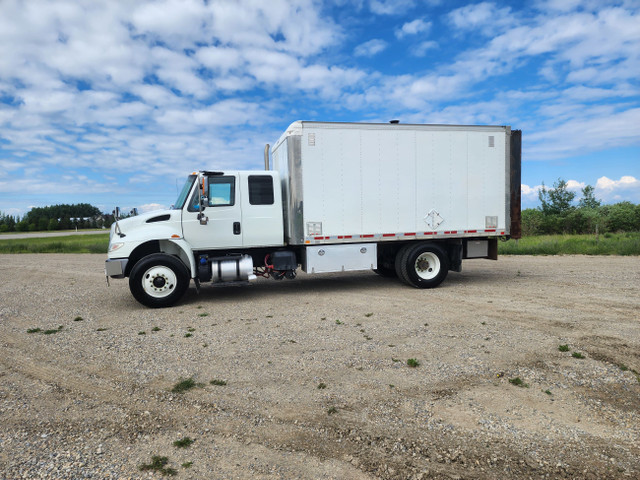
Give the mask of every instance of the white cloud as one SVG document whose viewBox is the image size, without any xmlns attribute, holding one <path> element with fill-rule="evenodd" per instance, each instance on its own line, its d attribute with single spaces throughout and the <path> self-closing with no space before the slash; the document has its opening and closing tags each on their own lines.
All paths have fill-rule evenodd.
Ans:
<svg viewBox="0 0 640 480">
<path fill-rule="evenodd" d="M 402 15 L 415 6 L 415 0 L 370 0 L 370 8 L 373 13 L 380 15 Z"/>
<path fill-rule="evenodd" d="M 601 176 L 597 181 L 595 188 L 595 194 L 596 198 L 600 198 L 606 203 L 622 201 L 624 199 L 631 201 L 634 203 L 640 203 L 640 180 L 632 176 L 623 176 L 618 180 L 612 180 L 605 176 Z"/>
<path fill-rule="evenodd" d="M 426 41 L 421 43 L 411 48 L 411 53 L 417 57 L 421 57 L 425 56 L 428 51 L 436 49 L 439 47 L 438 43 L 434 41 Z"/>
<path fill-rule="evenodd" d="M 354 55 L 357 56 L 372 57 L 381 52 L 387 48 L 387 44 L 384 40 L 378 39 L 372 39 L 357 46 L 354 50 Z"/>
<path fill-rule="evenodd" d="M 468 5 L 452 11 L 447 15 L 449 22 L 456 28 L 463 31 L 479 31 L 485 35 L 494 34 L 498 31 L 516 24 L 515 18 L 512 16 L 510 7 L 499 8 L 494 2 L 483 2 L 481 3 Z"/>
<path fill-rule="evenodd" d="M 138 209 L 139 213 L 145 213 L 158 210 L 164 210 L 169 208 L 165 205 L 156 203 L 149 203 L 139 206 Z"/>
<path fill-rule="evenodd" d="M 407 36 L 421 34 L 426 33 L 430 30 L 431 26 L 431 22 L 427 22 L 422 19 L 416 19 L 412 21 L 403 24 L 401 28 L 395 30 L 395 36 L 400 39 L 401 39 Z"/>
</svg>

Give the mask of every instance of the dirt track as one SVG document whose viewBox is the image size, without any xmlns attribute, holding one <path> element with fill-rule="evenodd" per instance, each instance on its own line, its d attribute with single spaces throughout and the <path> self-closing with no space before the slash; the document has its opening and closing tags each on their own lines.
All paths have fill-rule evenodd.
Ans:
<svg viewBox="0 0 640 480">
<path fill-rule="evenodd" d="M 465 261 L 462 274 L 452 273 L 440 288 L 423 292 L 371 273 L 301 276 L 296 281 L 261 281 L 250 287 L 204 287 L 198 296 L 192 286 L 180 306 L 162 310 L 147 310 L 132 299 L 125 279 L 105 286 L 102 255 L 0 255 L 0 478 L 136 478 L 161 475 L 137 470 L 154 455 L 167 456 L 178 478 L 350 478 L 542 478 L 640 478 L 640 376 L 640 257 L 504 257 L 497 261 Z M 170 392 L 178 380 L 191 377 L 201 385 L 184 393 Z M 177 449 L 172 442 L 187 436 L 195 441 L 189 448 Z M 420 361 L 416 369 L 406 365 L 410 357 Z M 211 385 L 210 380 L 225 380 L 227 385 Z M 567 344 L 570 351 L 561 353 L 557 346 Z M 519 377 L 527 387 L 510 383 Z M 574 351 L 587 358 L 573 358 Z"/>
</svg>

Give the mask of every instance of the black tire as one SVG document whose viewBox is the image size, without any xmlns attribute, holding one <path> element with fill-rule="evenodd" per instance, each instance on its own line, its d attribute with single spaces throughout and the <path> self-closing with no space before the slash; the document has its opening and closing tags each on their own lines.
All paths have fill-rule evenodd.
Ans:
<svg viewBox="0 0 640 480">
<path fill-rule="evenodd" d="M 146 256 L 139 260 L 130 272 L 129 283 L 130 290 L 135 299 L 144 305 L 153 308 L 162 308 L 172 306 L 182 297 L 189 285 L 190 277 L 187 269 L 181 260 L 174 256 L 159 253 Z"/>
<path fill-rule="evenodd" d="M 432 288 L 436 287 L 446 278 L 449 268 L 449 259 L 447 253 L 440 245 L 433 243 L 420 243 L 416 244 L 408 244 L 399 251 L 396 257 L 396 271 L 399 278 L 406 284 L 419 288 Z"/>
</svg>

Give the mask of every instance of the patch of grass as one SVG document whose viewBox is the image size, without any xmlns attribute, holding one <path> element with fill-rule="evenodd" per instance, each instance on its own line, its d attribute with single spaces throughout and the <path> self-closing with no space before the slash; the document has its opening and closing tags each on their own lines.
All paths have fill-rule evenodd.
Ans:
<svg viewBox="0 0 640 480">
<path fill-rule="evenodd" d="M 574 351 L 571 356 L 574 358 L 581 359 L 587 358 L 582 354 L 582 353 Z"/>
<path fill-rule="evenodd" d="M 407 365 L 412 368 L 416 368 L 416 367 L 420 366 L 420 362 L 416 359 L 415 358 L 411 358 L 407 360 Z"/>
<path fill-rule="evenodd" d="M 186 448 L 190 446 L 194 443 L 194 440 L 189 437 L 185 437 L 181 439 L 174 441 L 173 444 L 176 448 Z"/>
<path fill-rule="evenodd" d="M 335 323 L 338 325 L 342 325 L 344 323 L 338 319 L 334 321 L 336 322 Z"/>
<path fill-rule="evenodd" d="M 146 331 L 140 331 L 139 330 L 138 335 L 146 335 Z"/>
<path fill-rule="evenodd" d="M 80 316 L 76 316 L 73 320 L 74 322 L 83 321 L 84 319 Z"/>
<path fill-rule="evenodd" d="M 516 378 L 509 379 L 508 381 L 515 386 L 523 388 L 529 388 L 529 385 L 521 380 L 519 377 L 514 377 Z"/>
<path fill-rule="evenodd" d="M 186 338 L 192 337 L 193 336 L 192 333 L 187 333 L 183 336 Z"/>
<path fill-rule="evenodd" d="M 108 328 L 101 327 L 101 328 L 96 329 L 96 331 L 100 332 L 108 330 Z"/>
<path fill-rule="evenodd" d="M 327 410 L 327 414 L 330 415 L 337 413 L 337 408 L 332 406 Z"/>
<path fill-rule="evenodd" d="M 61 324 L 57 329 L 52 329 L 44 330 L 42 333 L 46 335 L 49 335 L 57 333 L 64 328 L 63 327 Z"/>
<path fill-rule="evenodd" d="M 182 467 L 186 469 L 190 468 L 193 464 L 193 462 L 191 461 L 187 462 L 185 462 L 181 464 Z"/>
<path fill-rule="evenodd" d="M 552 394 L 552 392 L 551 391 L 547 389 L 548 390 L 544 390 L 544 393 L 551 396 Z"/>
<path fill-rule="evenodd" d="M 195 381 L 192 377 L 187 379 L 182 379 L 176 384 L 175 384 L 171 390 L 172 393 L 182 393 L 197 387 L 202 387 L 203 385 L 195 382 Z"/>
<path fill-rule="evenodd" d="M 619 367 L 621 371 L 627 371 L 629 370 L 629 366 L 628 368 L 627 366 L 623 364 L 619 364 L 618 367 Z"/>
<path fill-rule="evenodd" d="M 154 332 L 162 331 L 161 330 L 161 328 L 156 326 L 157 327 L 153 327 L 152 330 Z"/>
<path fill-rule="evenodd" d="M 37 327 L 38 328 L 27 329 L 27 331 L 26 332 L 30 334 L 33 333 L 37 333 L 42 331 L 41 328 Z"/>
<path fill-rule="evenodd" d="M 568 345 L 566 344 L 562 345 L 559 345 L 558 350 L 561 352 L 568 352 L 570 349 Z"/>
<path fill-rule="evenodd" d="M 327 387 L 327 385 L 326 384 L 321 382 L 321 383 L 318 384 L 317 388 L 320 389 L 326 389 Z"/>
<path fill-rule="evenodd" d="M 194 332 L 196 329 L 193 327 L 188 327 L 187 330 L 189 332 Z"/>
<path fill-rule="evenodd" d="M 106 253 L 108 248 L 109 238 L 109 233 L 97 233 L 99 234 L 77 235 L 73 235 L 51 238 L 52 237 L 42 238 L 14 239 L 3 239 L 0 243 L 0 253 L 18 254 L 19 253 Z"/>
<path fill-rule="evenodd" d="M 571 255 L 575 254 L 590 255 L 640 255 L 640 232 L 627 232 L 625 233 L 607 233 L 598 238 L 594 235 L 553 235 L 525 236 L 517 241 L 513 240 L 499 243 L 498 248 L 499 254 L 516 255 Z"/>
<path fill-rule="evenodd" d="M 227 382 L 223 380 L 215 379 L 213 380 L 211 380 L 210 383 L 212 385 L 219 386 L 223 386 L 227 385 Z"/>
<path fill-rule="evenodd" d="M 209 316 L 209 313 L 205 313 L 207 312 L 198 314 L 199 317 L 205 317 Z"/>
<path fill-rule="evenodd" d="M 160 473 L 163 475 L 175 476 L 178 472 L 176 470 L 170 467 L 165 467 L 168 463 L 168 457 L 158 456 L 152 456 L 152 460 L 150 464 L 143 464 L 138 467 L 140 471 L 155 471 Z"/>
<path fill-rule="evenodd" d="M 401 360 L 393 357 L 391 357 L 391 360 L 394 362 L 401 362 Z"/>
</svg>

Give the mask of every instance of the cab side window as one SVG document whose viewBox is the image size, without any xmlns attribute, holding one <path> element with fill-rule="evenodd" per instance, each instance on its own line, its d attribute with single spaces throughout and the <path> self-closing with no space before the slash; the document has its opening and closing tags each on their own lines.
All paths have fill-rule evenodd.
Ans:
<svg viewBox="0 0 640 480">
<path fill-rule="evenodd" d="M 235 177 L 229 176 L 223 176 L 221 177 L 209 177 L 208 205 L 211 207 L 224 206 L 233 206 L 235 203 Z"/>
<path fill-rule="evenodd" d="M 252 205 L 273 205 L 274 199 L 273 178 L 268 175 L 251 175 L 248 177 L 249 193 L 249 203 Z"/>
</svg>

